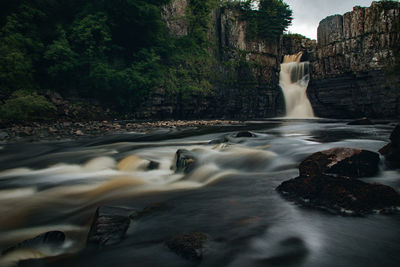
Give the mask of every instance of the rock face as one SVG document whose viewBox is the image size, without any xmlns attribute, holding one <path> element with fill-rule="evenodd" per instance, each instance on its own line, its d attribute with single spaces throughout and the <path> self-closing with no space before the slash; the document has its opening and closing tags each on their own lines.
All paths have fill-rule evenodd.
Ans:
<svg viewBox="0 0 400 267">
<path fill-rule="evenodd" d="M 213 21 L 208 34 L 213 47 L 208 50 L 217 60 L 222 80 L 232 80 L 229 67 L 236 66 L 235 74 L 238 78 L 233 85 L 213 84 L 212 90 L 206 93 L 194 92 L 186 96 L 166 92 L 164 88 L 157 89 L 152 95 L 138 110 L 136 119 L 166 119 L 175 118 L 190 119 L 219 117 L 240 119 L 273 117 L 285 115 L 284 100 L 279 84 L 279 74 L 282 55 L 303 52 L 302 60 L 310 61 L 310 74 L 311 78 L 307 92 L 316 116 L 321 117 L 346 118 L 357 118 L 366 116 L 372 118 L 400 118 L 400 76 L 393 66 L 400 66 L 400 3 L 383 1 L 372 3 L 371 7 L 354 7 L 353 11 L 340 15 L 331 16 L 321 21 L 318 30 L 318 42 L 295 35 L 286 35 L 273 41 L 247 40 L 248 22 L 240 15 L 240 11 L 232 5 L 215 9 L 211 15 Z M 174 0 L 163 8 L 162 15 L 173 36 L 181 37 L 188 34 L 188 22 L 185 11 L 190 4 L 190 0 Z"/>
<path fill-rule="evenodd" d="M 47 232 L 39 235 L 31 239 L 26 240 L 18 244 L 3 251 L 2 254 L 4 255 L 18 249 L 38 249 L 46 247 L 50 249 L 55 249 L 59 248 L 63 245 L 66 238 L 65 234 L 63 232 L 59 231 L 50 231 L 52 232 Z"/>
<path fill-rule="evenodd" d="M 299 177 L 283 182 L 277 189 L 283 196 L 300 204 L 314 208 L 323 209 L 335 213 L 343 213 L 355 215 L 360 215 L 376 211 L 383 212 L 392 212 L 400 206 L 400 195 L 391 187 L 379 184 L 370 184 L 356 179 L 361 177 L 372 176 L 378 171 L 379 155 L 370 151 L 347 148 L 335 148 L 329 150 L 318 152 L 313 154 L 304 160 L 299 166 Z"/>
<path fill-rule="evenodd" d="M 177 254 L 181 256 L 186 259 L 193 261 L 201 261 L 203 254 L 204 243 L 210 238 L 206 234 L 199 232 L 192 232 L 194 233 L 183 235 L 175 236 L 170 239 L 166 242 L 167 247 Z"/>
<path fill-rule="evenodd" d="M 379 70 L 391 65 L 395 65 L 395 53 L 400 41 L 400 4 L 393 2 L 393 8 L 386 7 L 385 3 L 377 2 L 373 2 L 369 8 L 355 7 L 352 12 L 348 12 L 344 16 L 338 15 L 328 17 L 321 21 L 318 28 L 318 45 L 313 66 L 313 77 L 316 79 L 335 76 L 349 72 L 365 72 L 373 70 Z"/>
<path fill-rule="evenodd" d="M 193 170 L 196 164 L 197 160 L 195 154 L 191 151 L 184 149 L 180 149 L 176 152 L 175 159 L 175 168 L 176 172 L 181 172 L 188 173 Z"/>
<path fill-rule="evenodd" d="M 384 154 L 386 162 L 389 167 L 397 168 L 400 168 L 400 124 L 398 124 L 393 131 L 390 137 L 391 142 L 379 151 L 383 156 Z"/>
<path fill-rule="evenodd" d="M 129 216 L 133 211 L 123 208 L 102 206 L 97 209 L 95 216 L 88 235 L 87 242 L 90 247 L 101 248 L 105 246 L 112 245 L 118 243 L 123 239 L 128 228 L 130 223 Z"/>
<path fill-rule="evenodd" d="M 141 105 L 136 114 L 137 119 L 163 119 L 180 118 L 184 119 L 203 118 L 255 118 L 274 117 L 284 114 L 284 102 L 282 93 L 278 85 L 281 54 L 281 40 L 267 41 L 255 39 L 251 41 L 247 39 L 247 21 L 243 19 L 236 6 L 216 8 L 210 15 L 213 21 L 208 34 L 213 47 L 208 51 L 218 62 L 218 71 L 224 81 L 232 81 L 232 72 L 237 78 L 235 84 L 214 84 L 212 90 L 206 93 L 194 92 L 184 97 L 178 93 L 167 92 L 162 86 L 154 91 L 150 99 Z M 189 4 L 190 0 L 174 0 L 163 8 L 162 15 L 171 33 L 178 37 L 188 35 L 188 24 L 185 11 Z"/>
<path fill-rule="evenodd" d="M 375 175 L 378 171 L 379 158 L 379 154 L 370 151 L 350 148 L 334 148 L 329 150 L 318 152 L 313 154 L 304 160 L 299 166 L 300 176 L 309 177 L 324 174 L 335 174 L 343 176 L 356 178 L 361 177 L 366 177 Z"/>
<path fill-rule="evenodd" d="M 312 67 L 310 83 L 308 93 L 311 102 L 317 116 L 328 117 L 398 117 L 400 113 L 400 95 L 399 91 L 400 83 L 399 75 L 388 75 L 390 67 L 400 63 L 400 2 L 373 2 L 369 8 L 357 7 L 342 16 L 336 15 L 328 17 L 321 21 L 318 28 L 318 44 L 316 50 L 311 54 L 310 59 Z"/>
<path fill-rule="evenodd" d="M 376 184 L 370 184 L 357 180 L 331 176 L 322 174 L 317 176 L 307 177 L 301 176 L 284 182 L 276 189 L 286 197 L 297 202 L 310 207 L 323 209 L 335 213 L 347 213 L 355 215 L 370 213 L 374 211 L 387 212 L 391 212 L 400 206 L 400 195 L 392 188 L 384 185 Z"/>
<path fill-rule="evenodd" d="M 185 16 L 185 12 L 188 5 L 189 0 L 175 0 L 162 7 L 162 16 L 167 25 L 168 29 L 169 29 L 171 34 L 175 36 L 180 37 L 187 35 L 188 31 L 188 22 Z"/>
</svg>

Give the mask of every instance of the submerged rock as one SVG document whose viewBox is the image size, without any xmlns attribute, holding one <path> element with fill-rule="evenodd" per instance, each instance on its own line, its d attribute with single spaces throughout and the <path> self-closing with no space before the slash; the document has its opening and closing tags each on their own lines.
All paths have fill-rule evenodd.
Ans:
<svg viewBox="0 0 400 267">
<path fill-rule="evenodd" d="M 376 211 L 383 212 L 391 212 L 400 206 L 400 195 L 391 187 L 379 184 L 371 184 L 358 180 L 340 176 L 334 176 L 321 174 L 312 176 L 301 176 L 282 183 L 277 189 L 284 196 L 290 199 L 307 206 L 324 209 L 336 213 L 347 213 L 357 215 L 369 213 Z"/>
<path fill-rule="evenodd" d="M 396 168 L 400 168 L 400 124 L 398 124 L 393 131 L 390 137 L 390 143 L 385 146 L 378 151 L 385 157 L 386 164 L 390 167 Z"/>
<path fill-rule="evenodd" d="M 93 247 L 100 248 L 105 246 L 112 245 L 118 243 L 123 239 L 128 228 L 130 224 L 129 214 L 133 211 L 125 208 L 102 206 L 97 209 L 95 216 L 88 235 L 87 242 L 88 245 Z"/>
<path fill-rule="evenodd" d="M 39 235 L 33 238 L 29 239 L 26 240 L 16 245 L 6 249 L 1 253 L 4 255 L 18 249 L 26 249 L 37 248 L 48 247 L 51 249 L 55 249 L 59 248 L 63 245 L 66 238 L 65 234 L 63 232 L 59 231 L 51 231 Z"/>
<path fill-rule="evenodd" d="M 176 152 L 175 159 L 175 168 L 176 172 L 181 172 L 188 173 L 194 169 L 196 162 L 196 158 L 193 152 L 189 151 L 185 149 L 180 149 Z"/>
<path fill-rule="evenodd" d="M 308 177 L 309 176 L 314 176 L 324 174 L 335 174 L 350 177 L 366 177 L 375 175 L 379 169 L 379 160 L 380 162 L 379 154 L 371 151 L 351 148 L 334 148 L 331 149 L 315 153 L 308 157 L 299 165 L 300 176 Z"/>
<path fill-rule="evenodd" d="M 240 138 L 241 137 L 254 137 L 254 136 L 251 132 L 245 131 L 241 131 L 243 132 L 238 132 L 236 135 L 236 137 Z"/>
<path fill-rule="evenodd" d="M 365 117 L 360 119 L 359 119 L 349 122 L 348 125 L 373 125 L 374 123 L 367 118 Z"/>
<path fill-rule="evenodd" d="M 204 244 L 210 239 L 206 234 L 199 232 L 194 232 L 190 234 L 174 236 L 166 242 L 167 247 L 174 252 L 184 258 L 193 261 L 201 261 L 203 256 L 203 252 Z"/>
</svg>

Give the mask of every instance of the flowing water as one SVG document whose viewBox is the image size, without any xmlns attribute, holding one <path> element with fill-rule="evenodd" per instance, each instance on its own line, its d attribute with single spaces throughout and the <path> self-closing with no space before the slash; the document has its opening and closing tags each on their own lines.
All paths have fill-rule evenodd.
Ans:
<svg viewBox="0 0 400 267">
<path fill-rule="evenodd" d="M 164 244 L 171 236 L 199 231 L 206 233 L 212 237 L 205 250 L 200 266 L 400 266 L 400 213 L 389 216 L 374 214 L 363 217 L 343 217 L 316 210 L 303 208 L 282 198 L 275 190 L 280 183 L 298 175 L 297 164 L 313 152 L 340 146 L 377 150 L 386 144 L 394 124 L 390 123 L 367 126 L 349 126 L 342 122 L 330 120 L 276 120 L 249 122 L 243 127 L 223 126 L 181 130 L 161 130 L 145 134 L 133 133 L 84 140 L 0 145 L 0 250 L 5 249 L 21 241 L 51 230 L 66 232 L 67 240 L 62 247 L 21 249 L 0 257 L 0 266 L 11 266 L 19 259 L 66 255 L 58 261 L 39 266 L 189 266 L 198 264 L 183 259 L 169 250 Z M 125 238 L 121 243 L 95 251 L 84 250 L 87 235 L 96 207 L 103 205 L 120 206 L 140 210 L 153 203 L 161 203 L 162 207 L 145 217 L 132 221 Z M 179 149 L 190 149 L 197 157 L 197 167 L 189 174 L 175 173 L 173 166 L 174 154 Z M 382 163 L 380 174 L 363 180 L 370 182 L 379 182 L 400 190 L 400 171 L 387 171 Z M 251 138 L 236 138 L 236 132 L 249 129 L 255 136 Z M 159 167 L 150 171 L 146 168 L 151 161 L 159 163 Z M 211 140 L 225 140 L 221 144 Z"/>
<path fill-rule="evenodd" d="M 309 100 L 306 92 L 310 78 L 309 73 L 309 62 L 300 62 L 302 54 L 302 52 L 294 55 L 286 55 L 282 64 L 281 63 L 280 80 L 279 84 L 282 89 L 284 96 L 285 100 L 286 112 L 286 117 L 291 118 L 313 118 L 314 116 L 313 110 Z"/>
</svg>

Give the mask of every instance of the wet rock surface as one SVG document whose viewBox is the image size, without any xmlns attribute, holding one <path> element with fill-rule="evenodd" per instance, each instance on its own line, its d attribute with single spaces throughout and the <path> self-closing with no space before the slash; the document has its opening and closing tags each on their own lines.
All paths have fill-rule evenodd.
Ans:
<svg viewBox="0 0 400 267">
<path fill-rule="evenodd" d="M 193 232 L 193 233 L 182 235 L 175 236 L 165 242 L 166 246 L 171 250 L 180 256 L 188 260 L 195 261 L 201 261 L 203 256 L 203 251 L 205 244 L 209 239 L 208 235 L 200 232 Z"/>
<path fill-rule="evenodd" d="M 351 148 L 335 148 L 315 153 L 303 160 L 299 166 L 300 176 L 309 177 L 324 174 L 336 174 L 353 178 L 373 176 L 378 172 L 378 167 L 380 159 L 379 154 L 371 151 Z"/>
<path fill-rule="evenodd" d="M 196 164 L 197 159 L 194 152 L 184 149 L 180 149 L 176 152 L 175 159 L 175 171 L 177 172 L 181 172 L 188 173 L 194 169 Z"/>
<path fill-rule="evenodd" d="M 152 130 L 163 129 L 188 128 L 196 127 L 226 125 L 242 125 L 243 123 L 238 121 L 224 120 L 192 120 L 190 121 L 175 120 L 171 121 L 154 121 L 150 122 L 130 121 L 94 121 L 82 122 L 62 121 L 53 123 L 43 122 L 33 122 L 25 124 L 16 124 L 0 129 L 0 142 L 6 143 L 9 142 L 19 142 L 23 141 L 28 142 L 32 142 L 44 140 L 55 140 L 74 139 L 85 138 L 110 134 L 119 134 L 135 132 L 141 133 L 145 133 Z"/>
<path fill-rule="evenodd" d="M 27 249 L 44 247 L 48 247 L 54 249 L 61 247 L 64 243 L 66 237 L 64 233 L 60 231 L 51 231 L 39 235 L 31 239 L 28 239 L 14 246 L 8 248 L 3 251 L 2 254 L 4 255 L 16 250 L 21 249 Z"/>
<path fill-rule="evenodd" d="M 376 211 L 386 213 L 393 212 L 396 208 L 400 206 L 400 195 L 391 187 L 379 184 L 371 184 L 361 181 L 339 176 L 322 175 L 307 177 L 301 176 L 288 181 L 283 182 L 277 189 L 284 197 L 306 206 L 323 209 L 335 213 L 346 213 L 354 215 L 360 215 Z"/>
<path fill-rule="evenodd" d="M 129 214 L 133 211 L 125 208 L 117 207 L 102 206 L 97 209 L 95 216 L 88 235 L 87 241 L 88 247 L 100 248 L 111 245 L 116 244 L 122 241 L 128 228 L 130 224 Z"/>
<path fill-rule="evenodd" d="M 386 164 L 390 167 L 396 168 L 400 168 L 400 124 L 398 124 L 393 131 L 390 137 L 390 143 L 385 146 L 378 151 L 385 157 Z"/>
<path fill-rule="evenodd" d="M 395 211 L 400 205 L 400 195 L 392 188 L 388 186 L 379 184 L 370 184 L 359 180 L 356 178 L 371 176 L 375 175 L 378 171 L 379 157 L 377 153 L 365 150 L 348 148 L 334 148 L 329 150 L 318 152 L 313 154 L 301 162 L 299 169 L 300 176 L 296 178 L 283 182 L 277 189 L 283 196 L 302 205 L 325 210 L 334 213 L 342 213 L 356 215 L 360 215 L 370 213 L 375 211 L 380 212 L 387 213 Z"/>
<path fill-rule="evenodd" d="M 236 135 L 237 138 L 246 137 L 254 137 L 254 136 L 251 132 L 245 131 L 241 131 L 243 132 L 238 132 Z"/>
</svg>

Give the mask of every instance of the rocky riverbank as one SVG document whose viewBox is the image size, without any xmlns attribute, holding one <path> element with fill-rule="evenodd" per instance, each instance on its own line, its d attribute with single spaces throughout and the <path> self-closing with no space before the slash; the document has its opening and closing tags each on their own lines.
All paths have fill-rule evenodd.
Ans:
<svg viewBox="0 0 400 267">
<path fill-rule="evenodd" d="M 144 122 L 142 121 L 99 121 L 77 122 L 57 122 L 53 123 L 47 122 L 34 122 L 23 124 L 16 124 L 0 129 L 0 143 L 25 142 L 35 142 L 45 140 L 54 140 L 73 139 L 111 134 L 135 132 L 146 132 L 158 129 L 184 128 L 205 126 L 242 125 L 243 123 L 239 121 L 225 120 L 195 120 L 185 121 L 181 120 L 161 121 Z"/>
</svg>

